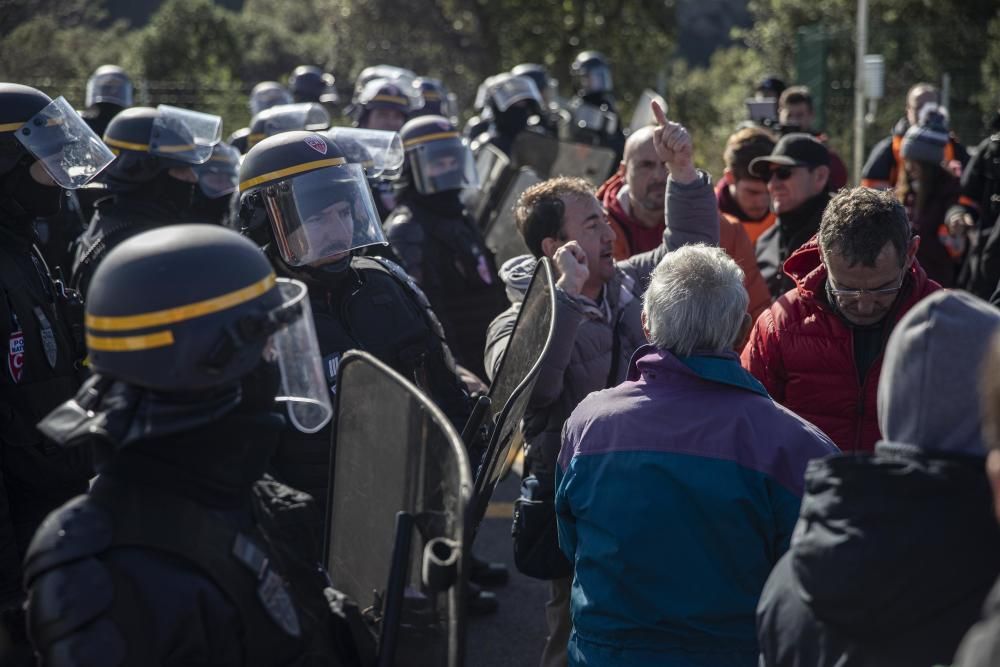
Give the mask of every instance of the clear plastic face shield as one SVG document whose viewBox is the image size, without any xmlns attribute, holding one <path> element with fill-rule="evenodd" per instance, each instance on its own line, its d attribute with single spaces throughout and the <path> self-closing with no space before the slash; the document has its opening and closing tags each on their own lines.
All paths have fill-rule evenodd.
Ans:
<svg viewBox="0 0 1000 667">
<path fill-rule="evenodd" d="M 158 116 L 154 122 L 151 133 L 149 147 L 151 153 L 190 164 L 202 164 L 211 157 L 213 148 L 221 140 L 222 120 L 219 116 L 166 105 L 157 106 Z"/>
<path fill-rule="evenodd" d="M 249 105 L 251 116 L 255 116 L 265 110 L 276 106 L 290 104 L 294 101 L 289 91 L 282 87 L 276 86 L 253 91 L 250 96 Z"/>
<path fill-rule="evenodd" d="M 128 77 L 119 72 L 110 72 L 95 75 L 88 79 L 85 96 L 85 106 L 90 107 L 98 103 L 109 103 L 125 108 L 133 105 L 133 86 Z"/>
<path fill-rule="evenodd" d="M 76 189 L 86 184 L 116 158 L 112 152 L 63 97 L 58 97 L 13 133 L 16 138 L 32 156 L 36 158 L 49 176 L 61 187 L 67 189 Z"/>
<path fill-rule="evenodd" d="M 590 93 L 596 93 L 609 92 L 613 90 L 613 83 L 610 69 L 604 65 L 598 64 L 582 68 L 578 74 L 580 88 L 585 94 Z"/>
<path fill-rule="evenodd" d="M 260 192 L 271 223 L 276 248 L 285 262 L 291 266 L 319 266 L 336 261 L 348 255 L 354 249 L 377 244 L 387 245 L 373 199 L 361 165 L 342 163 L 296 176 L 261 188 Z"/>
<path fill-rule="evenodd" d="M 414 185 L 419 193 L 426 195 L 447 191 L 479 188 L 480 184 L 474 157 L 466 141 L 459 136 L 457 132 L 447 132 L 447 137 L 432 139 L 422 137 L 415 139 L 407 147 Z"/>
<path fill-rule="evenodd" d="M 273 136 L 282 132 L 297 130 L 323 130 L 330 126 L 330 115 L 321 104 L 314 102 L 307 102 L 275 106 L 265 110 L 254 120 L 251 127 L 253 134 L 262 134 L 261 138 Z"/>
<path fill-rule="evenodd" d="M 314 433 L 323 428 L 332 418 L 330 391 L 324 375 L 306 285 L 293 279 L 278 278 L 276 286 L 282 297 L 282 306 L 268 314 L 268 319 L 281 328 L 271 335 L 264 350 L 264 358 L 269 361 L 277 361 L 281 374 L 281 391 L 275 400 L 286 404 L 288 416 L 293 426 L 302 433 Z"/>
<path fill-rule="evenodd" d="M 534 101 L 540 108 L 543 104 L 542 97 L 534 81 L 526 76 L 506 76 L 493 82 L 490 88 L 490 95 L 498 109 L 502 112 L 506 111 L 517 102 L 528 100 Z"/>
<path fill-rule="evenodd" d="M 327 136 L 343 150 L 349 162 L 360 164 L 364 169 L 369 179 L 392 179 L 399 175 L 405 159 L 404 148 L 399 134 L 395 132 L 357 128 L 335 127 L 326 132 Z"/>
<path fill-rule="evenodd" d="M 231 194 L 238 187 L 240 154 L 236 148 L 224 143 L 219 143 L 214 147 L 212 155 L 208 161 L 193 168 L 198 180 L 198 185 L 203 194 L 210 199 L 217 199 Z"/>
</svg>

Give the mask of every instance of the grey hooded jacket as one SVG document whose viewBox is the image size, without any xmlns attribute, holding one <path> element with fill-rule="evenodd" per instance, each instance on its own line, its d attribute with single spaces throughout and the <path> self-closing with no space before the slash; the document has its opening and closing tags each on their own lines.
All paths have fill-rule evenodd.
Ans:
<svg viewBox="0 0 1000 667">
<path fill-rule="evenodd" d="M 719 224 L 718 209 L 710 176 L 700 171 L 698 180 L 688 184 L 680 184 L 668 178 L 665 209 L 666 225 L 663 244 L 659 248 L 618 263 L 615 276 L 606 284 L 600 305 L 584 297 L 572 297 L 558 288 L 554 342 L 538 376 L 524 421 L 524 434 L 528 448 L 526 469 L 553 483 L 563 424 L 580 401 L 590 393 L 619 383 L 624 379 L 632 353 L 646 342 L 641 325 L 641 298 L 653 269 L 666 253 L 687 244 L 700 243 L 718 245 Z M 499 366 L 537 260 L 529 254 L 506 261 L 500 272 L 512 305 L 492 322 L 487 332 L 485 367 L 491 379 Z"/>
</svg>

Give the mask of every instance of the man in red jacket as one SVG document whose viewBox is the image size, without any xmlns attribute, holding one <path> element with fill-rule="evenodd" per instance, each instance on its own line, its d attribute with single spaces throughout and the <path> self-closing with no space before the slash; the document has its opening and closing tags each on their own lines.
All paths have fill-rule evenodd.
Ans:
<svg viewBox="0 0 1000 667">
<path fill-rule="evenodd" d="M 742 353 L 742 365 L 761 381 L 774 399 L 823 430 L 843 451 L 872 451 L 880 435 L 876 411 L 877 386 L 885 343 L 896 323 L 916 302 L 941 287 L 928 278 L 915 257 L 921 239 L 913 235 L 904 209 L 890 192 L 857 188 L 839 192 L 825 209 L 817 236 L 798 250 L 783 264 L 784 271 L 797 284 L 760 316 Z"/>
</svg>

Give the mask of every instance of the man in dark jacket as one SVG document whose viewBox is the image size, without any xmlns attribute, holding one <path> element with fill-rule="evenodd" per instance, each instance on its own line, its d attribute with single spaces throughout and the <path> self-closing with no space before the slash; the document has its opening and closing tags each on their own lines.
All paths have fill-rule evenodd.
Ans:
<svg viewBox="0 0 1000 667">
<path fill-rule="evenodd" d="M 983 438 L 989 450 L 986 461 L 986 471 L 992 491 L 993 512 L 996 520 L 1000 520 L 1000 336 L 994 336 L 987 359 L 981 370 L 983 393 L 981 405 L 983 418 Z M 981 620 L 971 628 L 962 641 L 952 667 L 991 667 L 1000 663 L 1000 579 L 989 594 L 984 605 Z"/>
<path fill-rule="evenodd" d="M 745 368 L 761 381 L 773 398 L 823 430 L 843 451 L 871 451 L 880 436 L 876 414 L 876 395 L 884 345 L 896 322 L 918 301 L 941 287 L 929 279 L 915 258 L 920 240 L 911 236 L 911 228 L 903 207 L 890 192 L 858 188 L 841 191 L 826 209 L 817 241 L 801 247 L 785 264 L 785 271 L 796 281 L 796 288 L 786 293 L 759 317 L 741 357 Z"/>
<path fill-rule="evenodd" d="M 776 222 L 756 240 L 757 264 L 768 286 L 772 299 L 776 299 L 793 286 L 792 280 L 782 271 L 783 262 L 818 232 L 823 211 L 829 201 L 828 187 L 830 155 L 827 147 L 810 135 L 803 133 L 792 133 L 781 138 L 770 155 L 754 159 L 749 168 L 751 175 L 765 180 L 771 199 L 771 207 L 777 217 Z"/>
<path fill-rule="evenodd" d="M 974 620 L 1000 569 L 1000 535 L 990 509 L 990 489 L 983 467 L 985 450 L 975 406 L 978 402 L 976 378 L 992 334 L 1000 328 L 1000 311 L 968 293 L 938 291 L 913 308 L 900 322 L 889 340 L 878 391 L 879 419 L 884 436 L 872 456 L 843 455 L 812 462 L 806 473 L 806 490 L 799 522 L 789 553 L 777 564 L 765 587 L 758 610 L 758 634 L 765 667 L 817 667 L 851 665 L 926 667 L 949 662 L 966 628 Z"/>
</svg>

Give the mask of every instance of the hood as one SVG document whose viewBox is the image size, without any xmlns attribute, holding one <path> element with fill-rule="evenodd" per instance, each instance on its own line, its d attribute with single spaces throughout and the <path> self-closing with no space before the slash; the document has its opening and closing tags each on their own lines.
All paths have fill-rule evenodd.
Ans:
<svg viewBox="0 0 1000 667">
<path fill-rule="evenodd" d="M 624 177 L 621 168 L 606 181 L 602 184 L 596 193 L 596 196 L 611 216 L 618 220 L 627 220 L 631 217 L 628 212 L 622 204 L 622 191 L 627 187 L 624 181 Z"/>
<path fill-rule="evenodd" d="M 938 291 L 917 303 L 897 324 L 888 342 L 878 387 L 878 411 L 879 425 L 885 440 L 914 446 L 927 451 L 983 457 L 986 451 L 982 440 L 977 381 L 992 336 L 1000 325 L 1000 311 L 981 299 L 962 291 Z"/>
<path fill-rule="evenodd" d="M 990 490 L 981 461 L 966 458 L 950 459 L 898 453 L 887 447 L 876 456 L 839 455 L 809 462 L 805 478 L 806 490 L 791 547 L 792 569 L 798 593 L 819 619 L 843 629 L 849 636 L 884 638 L 947 612 L 956 605 L 985 594 L 1000 570 L 1000 531 L 993 516 Z"/>
<path fill-rule="evenodd" d="M 498 275 L 505 285 L 507 296 L 511 303 L 518 303 L 522 301 L 531 281 L 538 259 L 528 254 L 513 257 L 504 262 L 499 270 Z"/>
<path fill-rule="evenodd" d="M 910 125 L 906 116 L 905 115 L 900 118 L 897 121 L 894 125 L 892 130 L 892 134 L 900 137 L 904 136 Z"/>
</svg>

